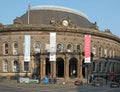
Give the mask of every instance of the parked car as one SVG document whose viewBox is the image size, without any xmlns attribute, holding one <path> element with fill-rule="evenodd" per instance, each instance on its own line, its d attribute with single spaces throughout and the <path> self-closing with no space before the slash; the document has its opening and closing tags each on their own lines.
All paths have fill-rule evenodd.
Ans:
<svg viewBox="0 0 120 92">
<path fill-rule="evenodd" d="M 83 85 L 83 82 L 79 80 L 77 80 L 73 83 L 77 86 Z"/>
<path fill-rule="evenodd" d="M 110 88 L 119 88 L 120 86 L 120 84 L 116 82 L 111 82 L 110 84 Z"/>
</svg>

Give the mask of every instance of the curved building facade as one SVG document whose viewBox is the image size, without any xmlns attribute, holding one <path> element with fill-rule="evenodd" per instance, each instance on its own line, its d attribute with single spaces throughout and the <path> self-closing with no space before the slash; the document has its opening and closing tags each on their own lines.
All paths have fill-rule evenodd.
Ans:
<svg viewBox="0 0 120 92">
<path fill-rule="evenodd" d="M 120 59 L 119 61 L 120 53 L 120 38 L 112 34 L 108 29 L 104 31 L 100 31 L 98 27 L 96 21 L 95 23 L 91 23 L 88 19 L 88 18 L 85 14 L 75 10 L 67 8 L 62 7 L 48 6 L 36 6 L 38 7 L 33 7 L 27 12 L 20 17 L 18 17 L 14 19 L 13 24 L 7 25 L 0 24 L 0 49 L 1 47 L 0 56 L 0 76 L 8 77 L 17 76 L 27 76 L 31 77 L 35 76 L 41 79 L 45 77 L 47 75 L 51 75 L 51 77 L 68 79 L 72 78 L 76 78 L 81 79 L 85 78 L 92 72 L 100 75 L 108 73 L 113 70 L 118 76 L 120 73 Z M 91 60 L 90 67 L 86 67 L 86 65 L 84 62 L 84 36 L 86 35 L 91 35 Z M 50 61 L 50 33 L 52 32 L 56 33 L 56 60 L 54 61 Z M 29 40 L 30 42 L 28 47 L 28 49 L 30 45 L 30 61 L 25 61 L 24 59 L 25 55 L 25 35 L 29 35 L 30 39 Z"/>
</svg>

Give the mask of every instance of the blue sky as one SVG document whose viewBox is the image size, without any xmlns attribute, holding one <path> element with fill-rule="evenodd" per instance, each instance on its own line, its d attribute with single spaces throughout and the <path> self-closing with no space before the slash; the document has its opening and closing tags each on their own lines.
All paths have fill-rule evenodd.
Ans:
<svg viewBox="0 0 120 92">
<path fill-rule="evenodd" d="M 3 24 L 12 24 L 14 19 L 21 16 L 26 12 L 28 5 L 28 1 L 30 1 L 31 8 L 32 6 L 45 5 L 52 5 L 65 7 L 74 9 L 82 12 L 86 14 L 91 22 L 97 22 L 98 25 L 100 30 L 104 31 L 106 29 L 110 29 L 113 34 L 119 37 L 120 37 L 120 5 L 120 0 L 1 0 L 0 3 L 0 22 Z"/>
</svg>

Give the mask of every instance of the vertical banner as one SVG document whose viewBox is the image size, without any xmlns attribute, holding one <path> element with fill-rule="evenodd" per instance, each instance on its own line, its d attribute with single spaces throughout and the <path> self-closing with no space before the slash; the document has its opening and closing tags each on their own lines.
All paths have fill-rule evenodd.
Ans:
<svg viewBox="0 0 120 92">
<path fill-rule="evenodd" d="M 51 32 L 50 35 L 50 61 L 56 61 L 56 33 L 55 32 Z"/>
<path fill-rule="evenodd" d="M 30 38 L 31 40 L 30 35 L 25 35 L 24 40 L 24 60 L 25 62 L 29 62 L 30 60 Z"/>
<path fill-rule="evenodd" d="M 90 52 L 91 46 L 91 35 L 85 35 L 84 40 L 84 55 L 85 59 L 84 63 L 90 63 L 91 59 L 90 61 L 91 54 L 91 50 Z"/>
</svg>

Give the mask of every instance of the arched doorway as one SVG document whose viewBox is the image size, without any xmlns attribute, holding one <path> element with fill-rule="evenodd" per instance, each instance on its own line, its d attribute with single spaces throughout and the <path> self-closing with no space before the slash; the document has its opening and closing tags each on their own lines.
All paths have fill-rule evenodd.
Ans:
<svg viewBox="0 0 120 92">
<path fill-rule="evenodd" d="M 86 69 L 86 65 L 84 61 L 84 58 L 82 61 L 82 75 L 84 79 L 86 76 L 85 77 L 86 73 L 85 75 Z"/>
<path fill-rule="evenodd" d="M 44 59 L 46 60 L 46 69 L 45 69 L 46 71 L 46 75 L 48 75 L 52 72 L 50 72 L 51 70 L 49 58 Z"/>
<path fill-rule="evenodd" d="M 56 77 L 64 77 L 64 60 L 61 58 L 57 58 L 56 65 Z"/>
<path fill-rule="evenodd" d="M 70 59 L 69 64 L 69 77 L 73 78 L 76 77 L 77 77 L 77 70 L 78 60 L 74 57 Z"/>
</svg>

